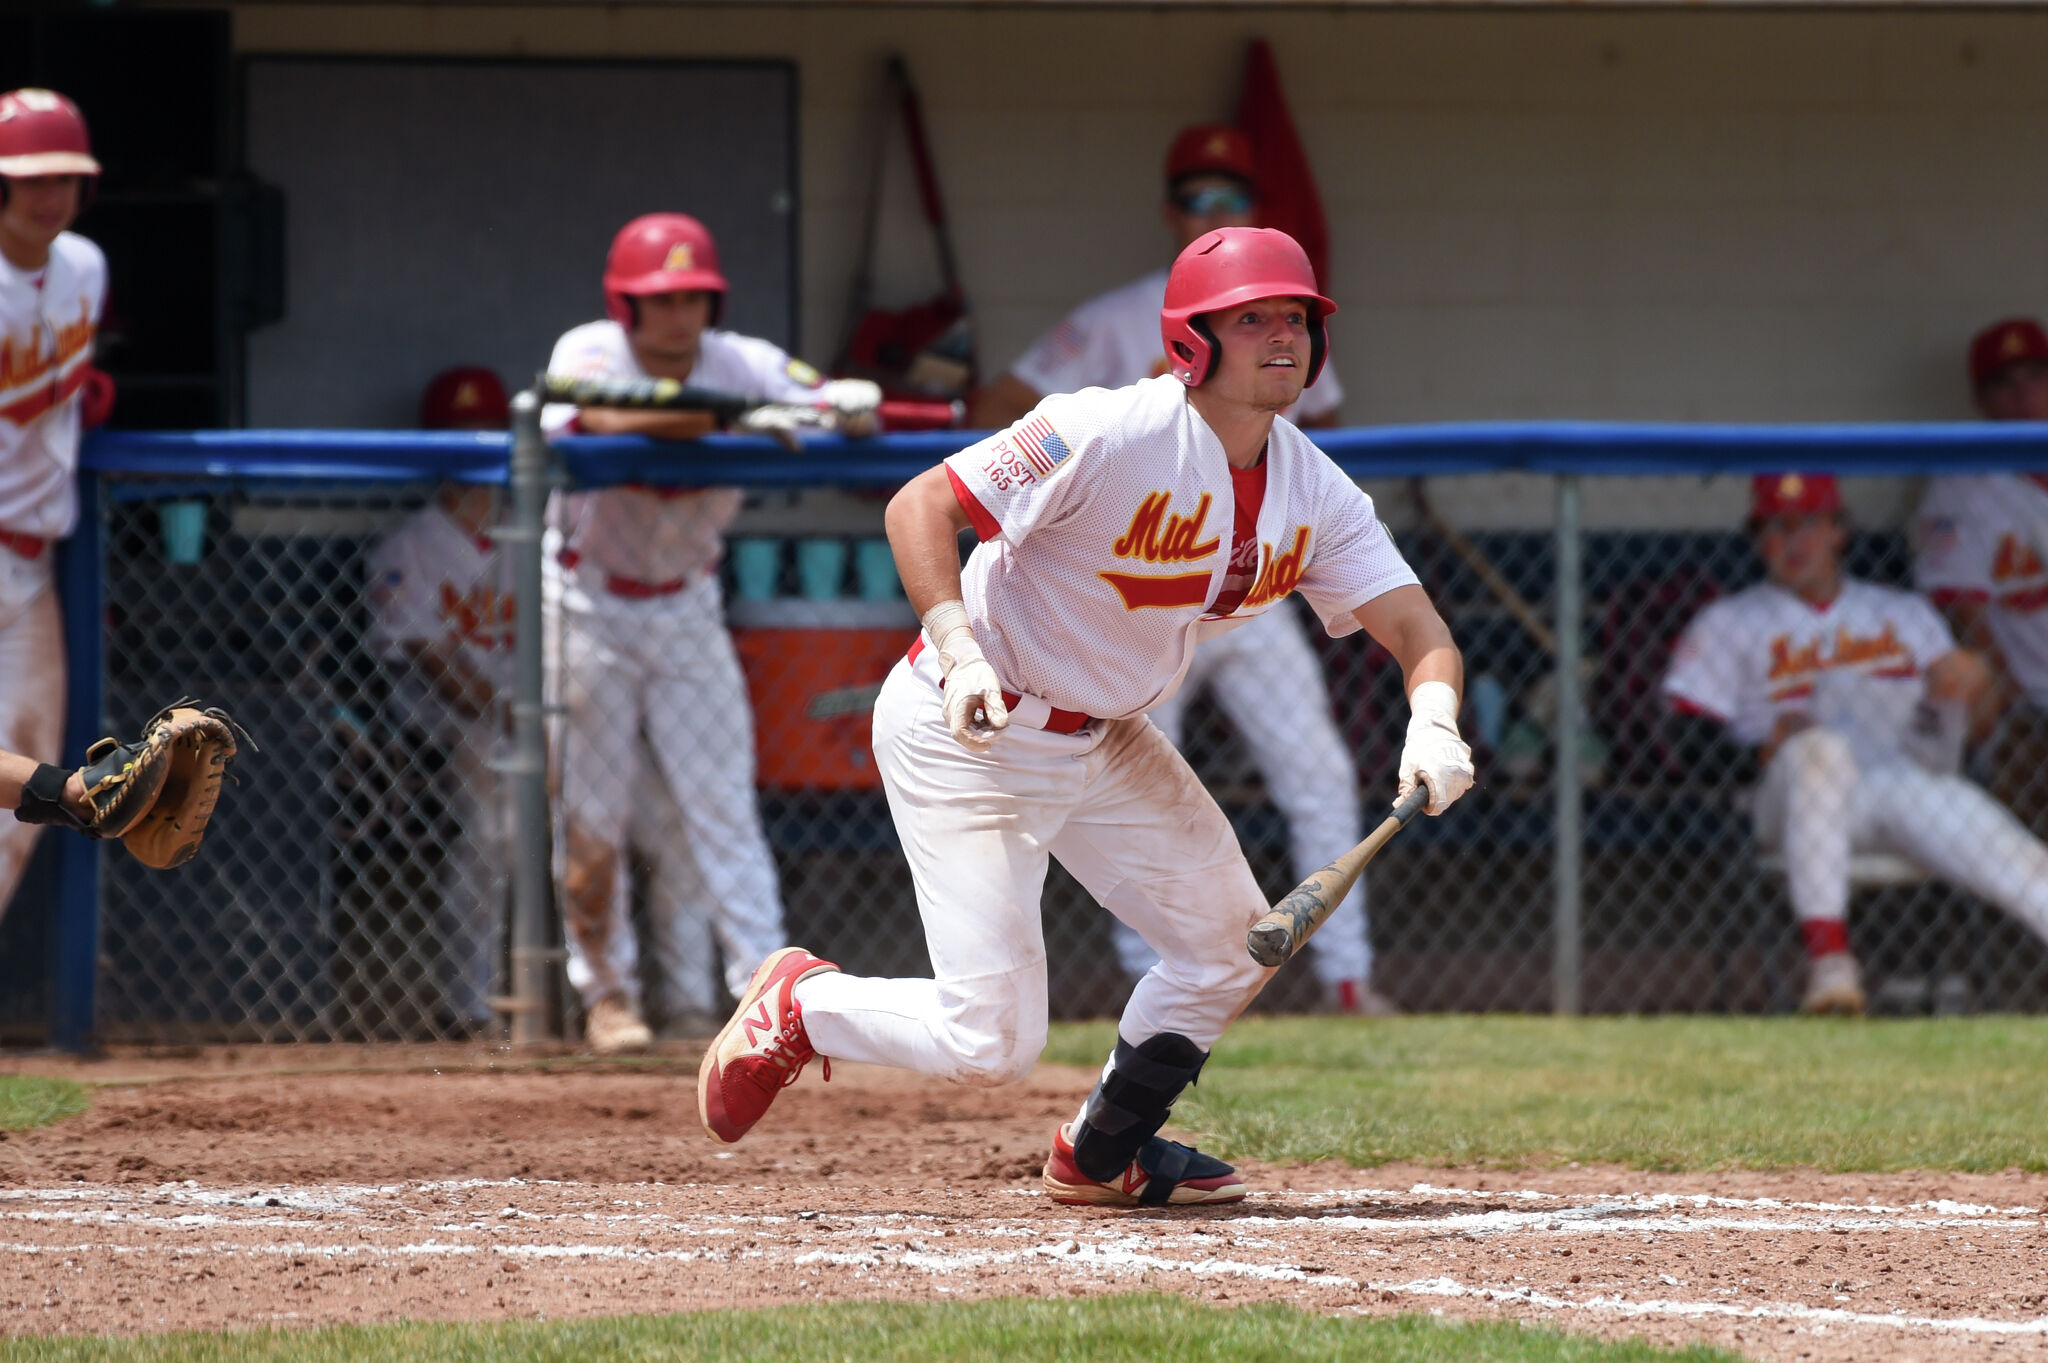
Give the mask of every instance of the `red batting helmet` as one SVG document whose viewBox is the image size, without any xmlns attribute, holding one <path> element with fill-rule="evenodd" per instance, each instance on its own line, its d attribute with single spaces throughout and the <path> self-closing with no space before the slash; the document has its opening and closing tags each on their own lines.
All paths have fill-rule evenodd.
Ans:
<svg viewBox="0 0 2048 1363">
<path fill-rule="evenodd" d="M 53 91 L 37 88 L 22 88 L 0 95 L 0 203 L 5 203 L 5 179 L 72 174 L 97 178 L 102 169 L 91 153 L 85 117 L 71 100 Z"/>
<path fill-rule="evenodd" d="M 1161 319 L 1162 336 L 1171 373 L 1193 388 L 1210 378 L 1221 356 L 1214 335 L 1201 315 L 1265 297 L 1294 296 L 1308 300 L 1311 347 L 1307 383 L 1315 382 L 1329 350 L 1326 320 L 1338 307 L 1319 293 L 1312 267 L 1300 244 L 1278 229 L 1227 227 L 1206 233 L 1181 252 L 1170 272 Z"/>
<path fill-rule="evenodd" d="M 713 294 L 711 323 L 718 322 L 728 284 L 720 269 L 716 244 L 709 230 L 698 220 L 685 214 L 659 213 L 639 216 L 620 230 L 610 247 L 603 280 L 609 318 L 630 330 L 635 325 L 632 297 L 686 290 L 703 290 Z"/>
<path fill-rule="evenodd" d="M 1969 354 L 1969 366 L 1973 387 L 1981 388 L 2007 367 L 2021 361 L 2048 359 L 2048 334 L 2035 319 L 2022 317 L 2003 320 L 1983 329 L 1973 340 Z"/>
<path fill-rule="evenodd" d="M 1839 484 L 1834 476 L 1825 474 L 1782 473 L 1757 475 L 1753 480 L 1749 520 L 1754 523 L 1789 515 L 1815 515 L 1839 512 L 1842 508 Z"/>
<path fill-rule="evenodd" d="M 465 366 L 444 370 L 430 381 L 421 399 L 419 423 L 423 430 L 502 430 L 509 424 L 509 399 L 503 383 L 491 369 Z"/>
</svg>

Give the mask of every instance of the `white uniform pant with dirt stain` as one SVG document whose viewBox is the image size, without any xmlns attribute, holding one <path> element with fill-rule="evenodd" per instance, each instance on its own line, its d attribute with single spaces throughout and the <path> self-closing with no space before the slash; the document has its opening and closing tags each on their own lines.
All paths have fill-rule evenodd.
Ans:
<svg viewBox="0 0 2048 1363">
<path fill-rule="evenodd" d="M 1140 934 L 1161 959 L 1139 981 L 1119 1023 L 1122 1037 L 1134 1043 L 1171 1031 L 1208 1050 L 1271 976 L 1247 955 L 1244 934 L 1267 907 L 1226 819 L 1179 753 L 1145 717 L 1096 723 L 1068 736 L 1012 724 L 984 755 L 957 744 L 944 722 L 933 650 L 925 649 L 917 666 L 899 662 L 883 686 L 874 715 L 874 752 L 915 889 L 935 978 L 887 979 L 825 974 L 808 979 L 796 991 L 812 1045 L 829 1058 L 892 1065 L 960 1083 L 995 1085 L 1027 1075 L 1047 1038 L 1048 989 L 1040 900 L 1050 857 L 1057 857 L 1098 902 Z"/>
<path fill-rule="evenodd" d="M 62 743 L 67 677 L 63 636 L 50 548 L 32 560 L 0 547 L 0 679 L 0 746 L 46 764 L 58 762 Z M 25 870 L 41 828 L 20 823 L 8 812 L 0 814 L 0 917 L 4 915 Z"/>
<path fill-rule="evenodd" d="M 762 828 L 755 791 L 754 732 L 745 681 L 724 622 L 717 580 L 710 577 L 672 595 L 634 600 L 583 587 L 572 577 L 564 585 L 561 598 L 562 668 L 561 778 L 565 845 L 594 844 L 611 849 L 609 893 L 584 910 L 563 896 L 570 979 L 587 1005 L 613 993 L 638 1000 L 638 954 L 628 910 L 627 847 L 642 764 L 651 762 L 676 802 L 691 858 L 715 910 L 715 925 L 725 954 L 727 986 L 737 995 L 763 957 L 784 944 L 777 874 Z"/>
<path fill-rule="evenodd" d="M 1293 881 L 1302 881 L 1352 848 L 1363 837 L 1356 768 L 1349 748 L 1334 720 L 1323 669 L 1297 608 L 1284 602 L 1234 630 L 1200 644 L 1183 684 L 1173 697 L 1150 712 L 1150 718 L 1177 747 L 1182 743 L 1186 707 L 1205 687 L 1245 741 L 1270 797 L 1288 824 Z M 1310 954 L 1319 980 L 1331 988 L 1346 980 L 1370 982 L 1372 958 L 1365 904 L 1364 877 L 1314 936 Z M 1119 924 L 1114 935 L 1119 959 L 1129 975 L 1141 975 L 1157 959 L 1136 933 Z"/>
<path fill-rule="evenodd" d="M 1793 909 L 1801 921 L 1845 919 L 1850 891 L 1850 861 L 1853 852 L 1891 852 L 2007 911 L 2038 936 L 2048 941 L 2048 849 L 1986 791 L 1961 776 L 1930 773 L 1903 756 L 1863 769 L 1842 734 L 1814 727 L 1790 737 L 1773 757 L 1757 793 L 1756 820 L 1759 843 L 1783 851 Z"/>
</svg>

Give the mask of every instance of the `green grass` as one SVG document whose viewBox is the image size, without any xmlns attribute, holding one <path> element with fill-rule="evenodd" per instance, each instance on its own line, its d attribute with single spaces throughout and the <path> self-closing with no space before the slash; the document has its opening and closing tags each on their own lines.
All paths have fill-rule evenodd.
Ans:
<svg viewBox="0 0 2048 1363">
<path fill-rule="evenodd" d="M 2048 1169 L 2048 1019 L 2005 1017 L 1884 1022 L 1816 1019 L 1422 1017 L 1389 1020 L 1253 1019 L 1234 1025 L 1176 1111 L 1175 1122 L 1222 1156 L 1290 1162 L 1336 1157 L 1360 1167 L 1395 1161 L 1513 1167 L 1582 1160 L 1670 1170 L 1809 1166 L 1831 1171 Z M 1057 1027 L 1046 1058 L 1099 1067 L 1114 1037 L 1106 1023 Z"/>
<path fill-rule="evenodd" d="M 48 1124 L 84 1112 L 89 1104 L 84 1087 L 69 1080 L 31 1076 L 0 1075 L 0 1130 L 23 1130 Z"/>
<path fill-rule="evenodd" d="M 363 1363 L 368 1360 L 443 1363 L 500 1360 L 564 1363 L 606 1360 L 765 1359 L 781 1363 L 838 1360 L 992 1360 L 1157 1359 L 1287 1363 L 1366 1358 L 1385 1363 L 1722 1363 L 1737 1356 L 1700 1347 L 1671 1351 L 1636 1341 L 1608 1343 L 1505 1323 L 1452 1323 L 1421 1316 L 1337 1319 L 1274 1304 L 1228 1309 L 1152 1293 L 1058 1301 L 1006 1299 L 964 1304 L 846 1304 L 551 1323 L 415 1325 L 148 1336 L 130 1340 L 69 1338 L 0 1340 L 0 1363 L 270 1363 Z"/>
</svg>

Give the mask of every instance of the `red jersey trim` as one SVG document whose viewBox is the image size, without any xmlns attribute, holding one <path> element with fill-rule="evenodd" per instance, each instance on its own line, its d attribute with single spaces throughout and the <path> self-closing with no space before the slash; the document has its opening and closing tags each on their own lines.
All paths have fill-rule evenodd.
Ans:
<svg viewBox="0 0 2048 1363">
<path fill-rule="evenodd" d="M 998 537 L 1001 532 L 1000 525 L 987 511 L 950 465 L 942 464 L 956 500 L 968 517 L 978 539 L 985 542 Z"/>
<path fill-rule="evenodd" d="M 1729 717 L 1721 714 L 1709 707 L 1683 696 L 1670 697 L 1672 709 L 1681 714 L 1705 717 L 1724 724 L 1729 723 Z"/>
<path fill-rule="evenodd" d="M 1979 589 L 1946 587 L 1933 589 L 1929 593 L 1929 599 L 1938 606 L 1946 607 L 1967 602 L 1983 603 L 1990 600 L 1990 592 Z"/>
</svg>

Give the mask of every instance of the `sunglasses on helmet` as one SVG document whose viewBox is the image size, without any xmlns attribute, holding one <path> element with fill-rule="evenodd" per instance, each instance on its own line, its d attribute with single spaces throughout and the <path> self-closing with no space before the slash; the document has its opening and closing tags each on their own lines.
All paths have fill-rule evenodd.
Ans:
<svg viewBox="0 0 2048 1363">
<path fill-rule="evenodd" d="M 1221 214 L 1245 214 L 1253 208 L 1254 200 L 1250 190 L 1241 187 L 1217 185 L 1204 187 L 1174 196 L 1174 202 L 1177 208 L 1186 215 L 1199 217 Z"/>
</svg>

